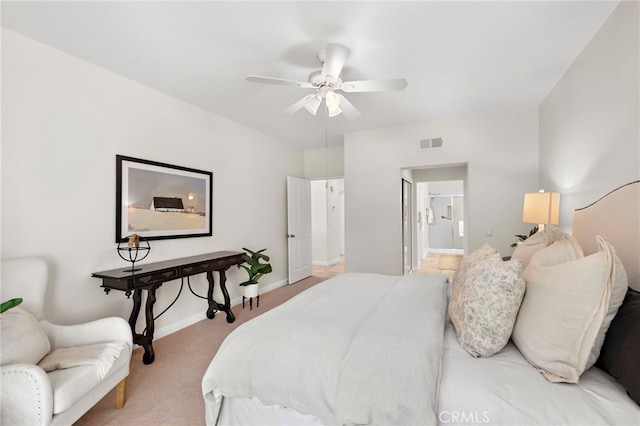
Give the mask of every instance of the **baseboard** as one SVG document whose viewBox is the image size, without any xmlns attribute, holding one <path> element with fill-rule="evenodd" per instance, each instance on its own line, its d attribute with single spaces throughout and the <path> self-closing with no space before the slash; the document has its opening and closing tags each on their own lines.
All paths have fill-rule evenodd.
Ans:
<svg viewBox="0 0 640 426">
<path fill-rule="evenodd" d="M 164 327 L 156 329 L 154 333 L 154 340 L 164 337 L 196 323 L 206 318 L 206 311 L 197 313 Z M 285 279 L 268 285 L 260 289 L 260 294 L 263 294 L 278 288 L 284 286 L 289 282 Z M 238 296 L 239 297 L 232 298 L 230 302 L 232 307 L 242 304 L 242 295 Z"/>
<path fill-rule="evenodd" d="M 317 261 L 312 261 L 312 265 L 317 266 L 331 266 L 340 262 L 340 257 L 336 258 L 327 262 Z"/>
</svg>

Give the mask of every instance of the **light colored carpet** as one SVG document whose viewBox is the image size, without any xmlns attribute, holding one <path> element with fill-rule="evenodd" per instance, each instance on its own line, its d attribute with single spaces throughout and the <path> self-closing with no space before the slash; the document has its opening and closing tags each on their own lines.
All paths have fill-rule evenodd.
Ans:
<svg viewBox="0 0 640 426">
<path fill-rule="evenodd" d="M 150 365 L 144 365 L 142 361 L 143 349 L 134 349 L 127 386 L 127 399 L 125 407 L 119 410 L 115 408 L 115 390 L 111 392 L 74 424 L 78 426 L 115 425 L 155 426 L 160 425 L 200 426 L 205 424 L 204 403 L 201 391 L 201 383 L 204 373 L 225 337 L 233 330 L 243 323 L 269 310 L 314 285 L 326 279 L 325 277 L 310 277 L 291 285 L 285 286 L 261 295 L 259 308 L 249 309 L 248 305 L 244 310 L 240 304 L 232 308 L 237 320 L 231 324 L 227 323 L 225 314 L 220 314 L 211 320 L 203 320 L 168 336 L 154 341 L 155 361 Z"/>
<path fill-rule="evenodd" d="M 144 365 L 142 361 L 143 349 L 136 348 L 133 353 L 127 387 L 127 399 L 125 407 L 119 410 L 115 408 L 115 391 L 111 391 L 95 406 L 76 422 L 74 426 L 120 425 L 151 426 L 166 425 L 189 426 L 204 425 L 204 403 L 201 391 L 201 381 L 205 372 L 223 340 L 232 331 L 243 323 L 269 310 L 314 285 L 344 271 L 344 258 L 339 264 L 328 267 L 314 268 L 314 276 L 291 285 L 285 286 L 261 295 L 259 308 L 249 310 L 248 305 L 244 310 L 240 304 L 232 308 L 237 321 L 229 325 L 224 314 L 217 315 L 213 320 L 203 320 L 168 336 L 154 341 L 155 361 L 150 365 Z M 438 273 L 452 275 L 454 271 L 437 269 L 441 255 L 429 254 L 422 263 L 419 273 Z"/>
</svg>

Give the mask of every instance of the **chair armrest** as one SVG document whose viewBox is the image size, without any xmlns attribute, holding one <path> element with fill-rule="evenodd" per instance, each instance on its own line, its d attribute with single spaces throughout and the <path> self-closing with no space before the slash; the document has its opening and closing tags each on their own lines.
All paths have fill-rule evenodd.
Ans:
<svg viewBox="0 0 640 426">
<path fill-rule="evenodd" d="M 52 351 L 62 347 L 68 347 L 118 341 L 123 341 L 128 343 L 130 352 L 132 347 L 132 335 L 130 326 L 125 320 L 119 317 L 108 317 L 82 324 L 74 325 L 58 325 L 49 323 L 44 326 L 50 341 Z"/>
<path fill-rule="evenodd" d="M 45 371 L 36 365 L 28 364 L 10 364 L 1 367 L 1 382 L 0 401 L 2 406 L 0 424 L 5 425 L 47 425 L 51 423 L 53 414 L 53 393 L 50 381 Z"/>
</svg>

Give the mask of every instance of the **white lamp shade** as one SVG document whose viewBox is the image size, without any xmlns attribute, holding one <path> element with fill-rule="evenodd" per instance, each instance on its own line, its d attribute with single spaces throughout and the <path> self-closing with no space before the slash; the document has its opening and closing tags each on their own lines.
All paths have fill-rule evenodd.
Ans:
<svg viewBox="0 0 640 426">
<path fill-rule="evenodd" d="M 311 114 L 316 115 L 318 109 L 321 103 L 321 101 L 319 97 L 315 95 L 311 95 L 307 101 L 304 106 Z"/>
<path fill-rule="evenodd" d="M 340 96 L 331 90 L 328 90 L 325 95 L 326 102 L 327 108 L 331 109 L 333 108 L 337 108 L 340 106 L 341 100 Z"/>
<path fill-rule="evenodd" d="M 342 111 L 338 106 L 332 108 L 328 107 L 328 115 L 329 117 L 333 117 L 338 115 L 343 112 Z"/>
<path fill-rule="evenodd" d="M 553 224 L 555 225 L 559 223 L 559 202 L 560 194 L 551 192 L 539 192 L 537 193 L 527 193 L 524 197 L 523 216 L 522 220 L 524 223 L 545 224 Z"/>
<path fill-rule="evenodd" d="M 343 112 L 340 107 L 341 101 L 341 97 L 331 90 L 328 90 L 325 95 L 325 101 L 328 112 L 328 117 L 333 117 L 338 115 Z"/>
</svg>

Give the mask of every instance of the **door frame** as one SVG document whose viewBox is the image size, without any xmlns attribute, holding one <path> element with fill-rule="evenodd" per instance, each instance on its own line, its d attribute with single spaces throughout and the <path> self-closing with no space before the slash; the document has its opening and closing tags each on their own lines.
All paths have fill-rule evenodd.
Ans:
<svg viewBox="0 0 640 426">
<path fill-rule="evenodd" d="M 403 177 L 401 178 L 402 190 L 402 244 L 402 273 L 405 275 L 411 272 L 413 268 L 413 197 L 413 184 L 407 179 Z"/>
</svg>

